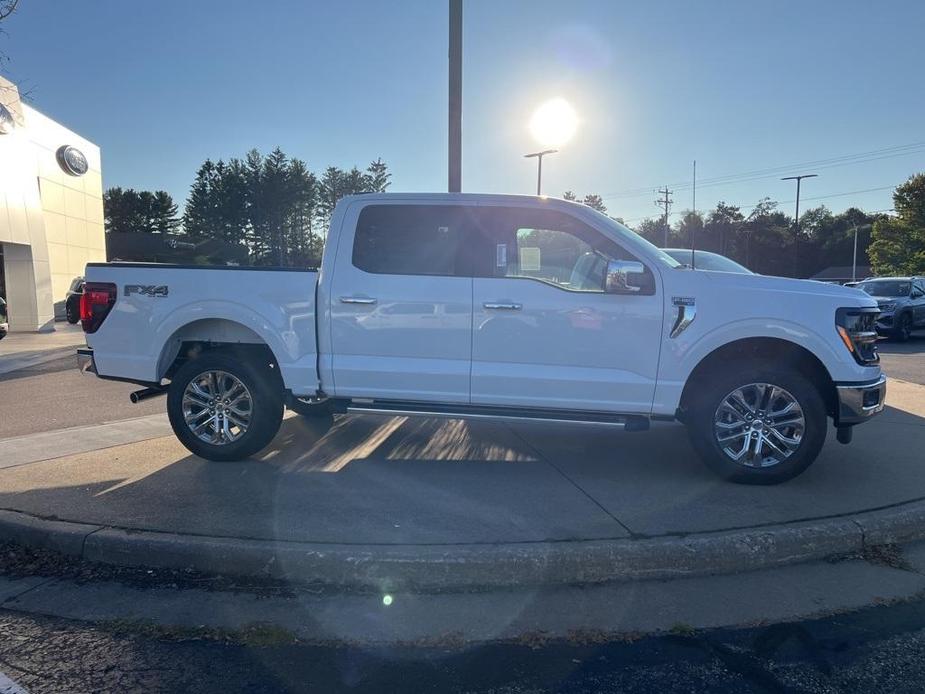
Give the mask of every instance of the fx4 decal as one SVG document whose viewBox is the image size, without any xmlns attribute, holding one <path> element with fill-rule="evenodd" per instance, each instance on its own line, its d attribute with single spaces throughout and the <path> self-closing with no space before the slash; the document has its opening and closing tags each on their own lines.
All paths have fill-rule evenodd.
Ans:
<svg viewBox="0 0 925 694">
<path fill-rule="evenodd" d="M 125 285 L 124 289 L 126 297 L 134 294 L 151 297 L 168 297 L 168 285 Z"/>
</svg>

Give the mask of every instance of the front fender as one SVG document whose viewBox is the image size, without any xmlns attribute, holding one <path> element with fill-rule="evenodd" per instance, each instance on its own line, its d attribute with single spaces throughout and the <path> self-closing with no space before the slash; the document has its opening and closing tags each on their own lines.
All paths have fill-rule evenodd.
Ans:
<svg viewBox="0 0 925 694">
<path fill-rule="evenodd" d="M 815 355 L 828 371 L 831 378 L 836 381 L 859 381 L 868 378 L 875 378 L 880 368 L 859 366 L 839 341 L 833 324 L 832 335 L 828 338 L 820 332 L 803 325 L 786 320 L 766 318 L 749 318 L 725 323 L 700 334 L 690 330 L 676 338 L 666 338 L 653 407 L 653 413 L 673 415 L 678 407 L 684 386 L 693 371 L 702 360 L 718 348 L 739 340 L 754 338 L 774 338 L 786 341 L 804 348 Z"/>
</svg>

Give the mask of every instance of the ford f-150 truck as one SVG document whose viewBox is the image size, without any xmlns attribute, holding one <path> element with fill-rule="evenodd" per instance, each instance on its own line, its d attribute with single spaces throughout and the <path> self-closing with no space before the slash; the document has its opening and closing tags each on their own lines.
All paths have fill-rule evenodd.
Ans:
<svg viewBox="0 0 925 694">
<path fill-rule="evenodd" d="M 213 461 L 238 460 L 257 453 L 274 439 L 286 405 L 307 415 L 349 412 L 559 422 L 568 427 L 591 423 L 643 430 L 656 420 L 682 421 L 699 456 L 720 476 L 738 482 L 769 484 L 788 480 L 806 469 L 821 451 L 831 416 L 840 442 L 849 443 L 853 426 L 882 411 L 886 388 L 876 348 L 877 302 L 859 290 L 802 280 L 688 269 L 616 221 L 583 205 L 541 197 L 459 194 L 369 194 L 343 198 L 333 214 L 320 269 L 221 268 L 129 263 L 88 264 L 80 315 L 89 348 L 78 351 L 82 370 L 146 386 L 132 400 L 166 392 L 168 416 L 178 439 L 193 453 Z"/>
</svg>

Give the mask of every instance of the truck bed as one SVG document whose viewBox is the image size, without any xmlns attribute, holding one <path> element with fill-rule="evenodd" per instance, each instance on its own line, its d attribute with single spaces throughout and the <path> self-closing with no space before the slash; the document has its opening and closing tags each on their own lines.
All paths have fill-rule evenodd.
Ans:
<svg viewBox="0 0 925 694">
<path fill-rule="evenodd" d="M 116 302 L 97 332 L 87 335 L 88 346 L 93 348 L 96 366 L 100 376 L 158 383 L 184 342 L 264 343 L 271 349 L 290 388 L 297 394 L 314 393 L 318 386 L 316 362 L 315 291 L 318 274 L 315 269 L 175 265 L 148 263 L 92 263 L 87 265 L 85 281 L 116 284 Z"/>
</svg>

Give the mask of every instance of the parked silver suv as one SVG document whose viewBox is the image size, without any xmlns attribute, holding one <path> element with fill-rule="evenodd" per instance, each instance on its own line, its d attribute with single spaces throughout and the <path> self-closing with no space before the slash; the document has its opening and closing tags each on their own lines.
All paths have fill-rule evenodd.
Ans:
<svg viewBox="0 0 925 694">
<path fill-rule="evenodd" d="M 862 281 L 856 286 L 876 299 L 881 312 L 877 320 L 876 327 L 879 332 L 901 341 L 907 340 L 914 329 L 925 328 L 925 278 L 913 277 L 885 277 Z"/>
</svg>

